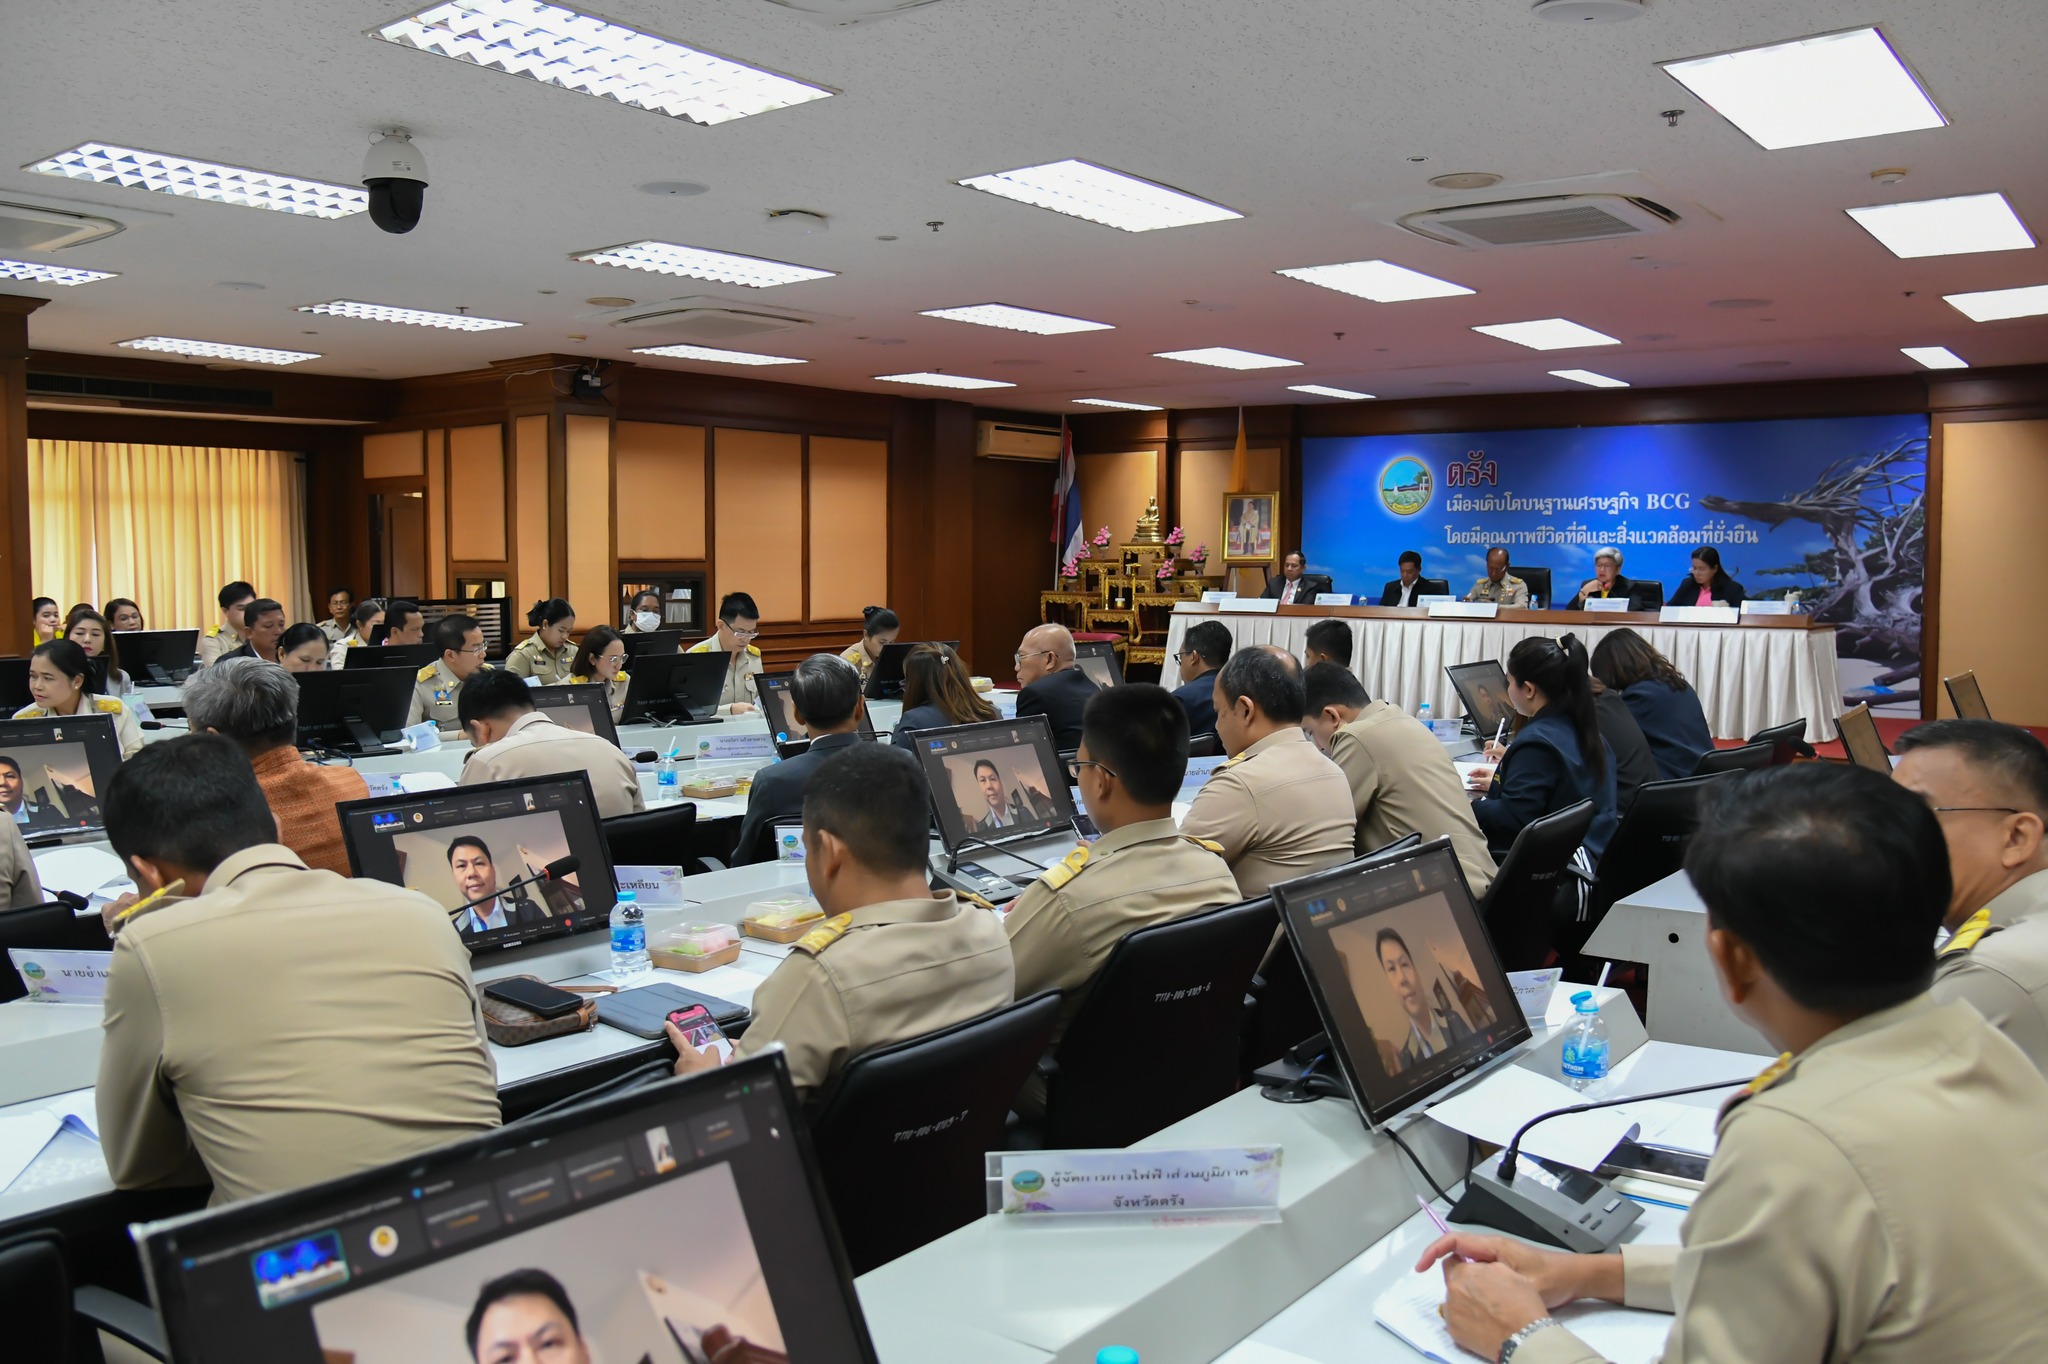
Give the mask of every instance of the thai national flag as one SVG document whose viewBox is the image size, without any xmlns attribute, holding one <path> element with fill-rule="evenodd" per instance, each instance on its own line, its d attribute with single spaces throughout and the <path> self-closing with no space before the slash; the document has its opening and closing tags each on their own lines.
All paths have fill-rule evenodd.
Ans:
<svg viewBox="0 0 2048 1364">
<path fill-rule="evenodd" d="M 1062 565 L 1084 550 L 1086 544 L 1083 528 L 1076 464 L 1071 433 L 1063 419 L 1060 471 L 1055 484 L 1054 495 L 1052 540 L 1059 547 L 1057 557 Z"/>
</svg>

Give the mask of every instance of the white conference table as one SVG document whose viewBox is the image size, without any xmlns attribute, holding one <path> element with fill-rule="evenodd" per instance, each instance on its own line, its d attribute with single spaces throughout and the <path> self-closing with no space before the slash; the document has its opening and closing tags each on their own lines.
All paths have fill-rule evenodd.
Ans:
<svg viewBox="0 0 2048 1364">
<path fill-rule="evenodd" d="M 1645 963 L 1648 967 L 1648 1035 L 1655 1040 L 1774 1056 L 1776 1052 L 1763 1037 L 1727 1007 L 1705 945 L 1706 909 L 1688 876 L 1681 870 L 1616 902 L 1586 942 L 1583 952 L 1596 957 Z"/>
<path fill-rule="evenodd" d="M 1188 627 L 1211 618 L 1229 627 L 1236 647 L 1276 644 L 1299 656 L 1309 627 L 1324 619 L 1344 620 L 1353 635 L 1353 668 L 1372 697 L 1386 700 L 1413 714 L 1425 700 L 1442 719 L 1465 713 L 1444 669 L 1447 665 L 1504 659 L 1519 640 L 1575 632 L 1590 652 L 1607 631 L 1626 627 L 1643 636 L 1688 678 L 1700 696 L 1711 731 L 1716 738 L 1744 740 L 1770 726 L 1805 718 L 1810 742 L 1835 738 L 1834 717 L 1844 708 L 1833 626 L 1814 625 L 1804 617 L 1748 616 L 1733 625 L 1660 624 L 1655 614 L 1503 610 L 1493 619 L 1431 618 L 1425 609 L 1290 606 L 1271 611 L 1232 610 L 1229 604 L 1182 603 L 1171 618 L 1161 679 L 1169 688 L 1179 685 L 1178 653 Z"/>
</svg>

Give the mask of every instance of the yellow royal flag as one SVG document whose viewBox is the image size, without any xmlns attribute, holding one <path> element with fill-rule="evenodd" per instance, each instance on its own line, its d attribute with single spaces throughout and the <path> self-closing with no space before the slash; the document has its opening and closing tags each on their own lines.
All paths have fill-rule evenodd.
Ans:
<svg viewBox="0 0 2048 1364">
<path fill-rule="evenodd" d="M 1249 491 L 1250 477 L 1248 453 L 1242 408 L 1240 406 L 1236 441 L 1233 449 L 1228 491 L 1235 493 Z"/>
</svg>

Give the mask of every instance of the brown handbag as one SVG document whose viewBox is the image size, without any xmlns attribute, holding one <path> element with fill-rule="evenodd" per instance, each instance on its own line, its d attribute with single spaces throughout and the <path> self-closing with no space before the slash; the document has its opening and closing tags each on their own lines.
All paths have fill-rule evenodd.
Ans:
<svg viewBox="0 0 2048 1364">
<path fill-rule="evenodd" d="M 583 986 L 568 985 L 556 987 L 585 997 L 576 1011 L 545 1019 L 525 1007 L 479 993 L 488 1039 L 499 1045 L 511 1047 L 589 1030 L 597 1021 L 597 996 L 615 992 L 617 987 L 606 985 Z M 529 980 L 544 984 L 537 976 L 524 975 L 505 978 Z"/>
</svg>

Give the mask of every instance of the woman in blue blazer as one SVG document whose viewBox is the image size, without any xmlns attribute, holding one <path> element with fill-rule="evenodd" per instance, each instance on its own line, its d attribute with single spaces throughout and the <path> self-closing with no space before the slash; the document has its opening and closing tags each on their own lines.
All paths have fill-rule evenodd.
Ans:
<svg viewBox="0 0 2048 1364">
<path fill-rule="evenodd" d="M 1647 741 L 1661 779 L 1675 779 L 1692 775 L 1703 755 L 1715 748 L 1701 701 L 1682 673 L 1633 629 L 1621 628 L 1604 635 L 1590 659 L 1593 675 L 1610 691 L 1619 693 Z"/>
<path fill-rule="evenodd" d="M 1528 718 L 1502 754 L 1490 794 L 1472 808 L 1497 857 L 1504 856 L 1523 827 L 1586 799 L 1594 802 L 1594 820 L 1581 846 L 1595 863 L 1604 852 L 1618 823 L 1616 763 L 1598 727 L 1586 650 L 1573 634 L 1557 639 L 1527 637 L 1510 651 L 1506 664 L 1511 704 Z"/>
</svg>

